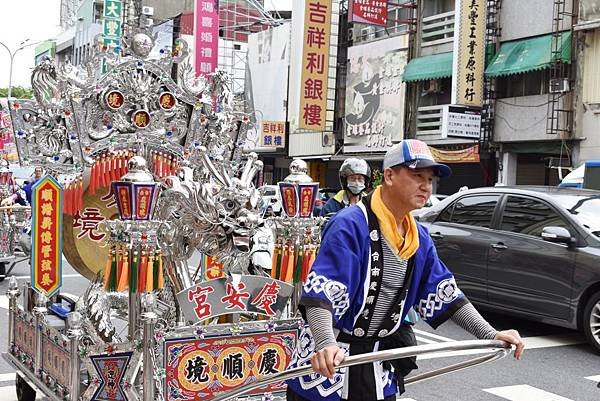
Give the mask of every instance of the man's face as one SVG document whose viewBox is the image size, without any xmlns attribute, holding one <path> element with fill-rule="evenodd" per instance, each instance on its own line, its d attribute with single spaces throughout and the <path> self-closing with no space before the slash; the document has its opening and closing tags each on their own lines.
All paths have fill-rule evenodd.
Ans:
<svg viewBox="0 0 600 401">
<path fill-rule="evenodd" d="M 354 174 L 347 177 L 347 183 L 356 183 L 365 184 L 365 177 L 360 174 Z"/>
<path fill-rule="evenodd" d="M 42 174 L 43 174 L 43 170 L 39 168 L 35 168 L 34 171 L 34 178 L 37 179 L 41 178 Z"/>
<path fill-rule="evenodd" d="M 395 202 L 410 210 L 418 209 L 424 206 L 431 195 L 433 182 L 435 177 L 433 168 L 413 169 L 401 166 L 402 167 L 389 168 L 384 171 L 384 177 L 386 189 L 391 195 Z"/>
</svg>

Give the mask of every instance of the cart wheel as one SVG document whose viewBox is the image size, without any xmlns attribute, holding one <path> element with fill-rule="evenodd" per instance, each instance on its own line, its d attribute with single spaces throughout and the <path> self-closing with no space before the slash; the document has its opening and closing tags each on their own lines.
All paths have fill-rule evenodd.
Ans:
<svg viewBox="0 0 600 401">
<path fill-rule="evenodd" d="M 6 277 L 6 262 L 0 262 L 0 282 L 4 281 Z"/>
<path fill-rule="evenodd" d="M 16 374 L 16 380 L 15 384 L 17 396 L 17 401 L 35 401 L 36 397 L 36 391 L 18 374 Z"/>
</svg>

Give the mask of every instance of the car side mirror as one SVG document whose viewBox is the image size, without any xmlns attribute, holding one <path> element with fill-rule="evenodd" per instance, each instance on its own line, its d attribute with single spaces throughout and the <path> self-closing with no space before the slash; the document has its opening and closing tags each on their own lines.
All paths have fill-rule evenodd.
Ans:
<svg viewBox="0 0 600 401">
<path fill-rule="evenodd" d="M 563 227 L 553 226 L 549 226 L 543 228 L 541 235 L 542 238 L 546 241 L 554 243 L 563 243 L 569 245 L 574 245 L 575 240 L 567 229 Z"/>
</svg>

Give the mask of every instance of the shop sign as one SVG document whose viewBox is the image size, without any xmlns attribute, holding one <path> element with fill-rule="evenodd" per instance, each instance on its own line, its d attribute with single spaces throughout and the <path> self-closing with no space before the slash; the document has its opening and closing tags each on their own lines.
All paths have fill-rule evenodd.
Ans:
<svg viewBox="0 0 600 401">
<path fill-rule="evenodd" d="M 220 337 L 167 339 L 164 346 L 164 366 L 166 366 L 165 392 L 167 401 L 192 400 L 208 400 L 225 393 L 243 384 L 250 383 L 285 371 L 290 363 L 297 339 L 297 330 L 283 330 L 268 333 L 234 336 L 229 335 Z M 279 382 L 254 390 L 248 394 L 283 392 L 286 387 L 284 382 Z"/>
<path fill-rule="evenodd" d="M 122 26 L 122 15 L 123 5 L 121 0 L 104 0 L 103 29 L 102 42 L 105 52 L 114 52 L 116 48 L 121 46 Z M 106 60 L 103 59 L 102 66 L 102 72 L 106 74 L 107 70 Z"/>
<path fill-rule="evenodd" d="M 304 19 L 303 49 L 300 102 L 300 119 L 299 128 L 316 131 L 325 131 L 327 105 L 329 55 L 332 6 L 332 1 L 320 0 L 306 0 Z"/>
<path fill-rule="evenodd" d="M 38 181 L 32 188 L 32 243 L 31 266 L 32 288 L 39 293 L 49 297 L 55 294 L 62 285 L 62 189 L 59 183 L 52 177 L 48 175 Z"/>
<path fill-rule="evenodd" d="M 452 87 L 452 103 L 467 106 L 482 107 L 483 103 L 485 56 L 486 0 L 456 0 L 454 49 Z"/>
<path fill-rule="evenodd" d="M 381 26 L 387 26 L 388 6 L 388 0 L 350 0 L 349 11 L 349 22 Z"/>
<path fill-rule="evenodd" d="M 293 290 L 292 286 L 283 282 L 266 277 L 250 276 L 238 276 L 239 281 L 235 281 L 231 278 L 221 278 L 203 282 L 186 289 L 176 295 L 186 319 L 195 322 L 199 322 L 217 316 L 231 313 L 250 312 L 277 318 L 285 307 L 287 301 L 291 295 Z"/>
<path fill-rule="evenodd" d="M 219 8 L 218 1 L 214 0 L 196 0 L 194 12 L 195 60 L 195 70 L 197 76 L 207 76 L 213 73 L 218 66 L 218 51 L 219 29 Z"/>
<path fill-rule="evenodd" d="M 481 108 L 471 108 L 462 106 L 450 105 L 446 105 L 443 107 L 442 118 L 442 138 L 451 137 L 458 137 L 479 140 L 481 128 Z"/>
<path fill-rule="evenodd" d="M 269 121 L 263 120 L 261 123 L 261 140 L 260 147 L 271 148 L 285 147 L 285 121 Z"/>
</svg>

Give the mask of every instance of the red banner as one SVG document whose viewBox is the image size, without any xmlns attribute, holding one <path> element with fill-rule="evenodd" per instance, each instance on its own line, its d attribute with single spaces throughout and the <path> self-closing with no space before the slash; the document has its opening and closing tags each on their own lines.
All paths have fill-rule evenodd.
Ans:
<svg viewBox="0 0 600 401">
<path fill-rule="evenodd" d="M 50 176 L 45 176 L 32 187 L 32 245 L 31 266 L 32 288 L 36 291 L 50 297 L 58 291 L 62 284 L 62 240 L 61 236 L 62 226 L 62 189 L 59 183 Z"/>
<path fill-rule="evenodd" d="M 241 385 L 285 371 L 289 365 L 297 338 L 296 330 L 259 334 L 198 339 L 194 338 L 175 339 L 165 341 L 166 391 L 166 401 L 172 401 L 186 399 L 207 400 L 223 394 Z M 284 391 L 286 387 L 283 381 L 253 390 L 250 394 Z"/>
<path fill-rule="evenodd" d="M 381 26 L 387 26 L 388 6 L 388 0 L 351 0 L 349 8 L 349 19 L 351 22 Z"/>
</svg>

